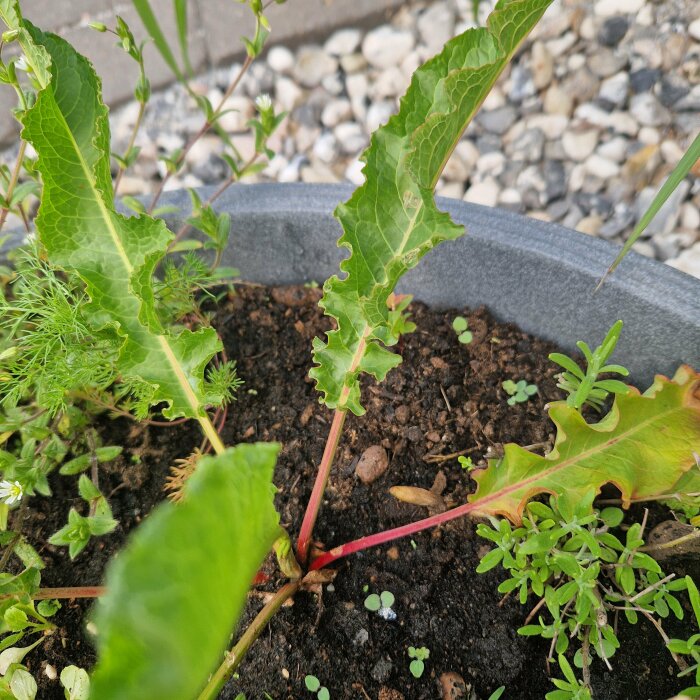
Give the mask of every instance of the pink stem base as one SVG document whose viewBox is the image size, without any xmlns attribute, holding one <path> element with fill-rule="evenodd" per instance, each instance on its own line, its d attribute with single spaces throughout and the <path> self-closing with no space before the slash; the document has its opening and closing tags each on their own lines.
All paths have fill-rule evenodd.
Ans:
<svg viewBox="0 0 700 700">
<path fill-rule="evenodd" d="M 483 507 L 483 502 L 468 503 L 439 514 L 402 526 L 364 537 L 336 547 L 314 559 L 309 570 L 316 570 L 324 568 L 331 563 L 348 555 L 431 528 L 469 514 L 479 507 Z"/>
</svg>

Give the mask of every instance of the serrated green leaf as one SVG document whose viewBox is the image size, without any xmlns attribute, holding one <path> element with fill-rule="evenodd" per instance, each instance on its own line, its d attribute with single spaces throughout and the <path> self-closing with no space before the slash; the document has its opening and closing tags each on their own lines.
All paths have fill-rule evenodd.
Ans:
<svg viewBox="0 0 700 700">
<path fill-rule="evenodd" d="M 109 127 L 106 108 L 102 102 L 100 83 L 88 61 L 61 38 L 41 32 L 25 21 L 31 37 L 52 59 L 50 82 L 39 92 L 36 103 L 25 115 L 23 135 L 38 152 L 37 167 L 43 179 L 43 199 L 36 222 L 38 233 L 52 263 L 77 273 L 85 282 L 91 303 L 85 308 L 95 329 L 118 334 L 123 340 L 119 360 L 120 370 L 125 378 L 143 381 L 152 387 L 151 403 L 166 402 L 165 417 L 200 417 L 203 411 L 204 368 L 220 347 L 215 331 L 209 328 L 194 332 L 186 330 L 171 336 L 160 325 L 155 309 L 152 279 L 154 270 L 172 238 L 164 223 L 145 216 L 127 218 L 115 212 L 109 162 Z"/>
<path fill-rule="evenodd" d="M 245 603 L 248 585 L 276 537 L 279 526 L 273 503 L 272 475 L 279 445 L 261 443 L 231 448 L 218 457 L 203 457 L 187 485 L 182 503 L 160 505 L 134 534 L 124 551 L 109 566 L 106 583 L 109 592 L 97 605 L 95 621 L 98 631 L 99 660 L 92 681 L 92 697 L 102 700 L 190 700 L 195 697 L 220 659 Z"/>
<path fill-rule="evenodd" d="M 621 493 L 623 505 L 628 505 L 631 500 L 655 497 L 671 491 L 684 474 L 695 465 L 694 453 L 700 452 L 700 375 L 683 365 L 671 381 L 659 375 L 650 389 L 642 395 L 632 387 L 627 394 L 617 394 L 611 412 L 597 424 L 588 424 L 575 409 L 560 401 L 550 405 L 549 414 L 558 429 L 554 448 L 545 458 L 513 444 L 506 445 L 502 460 L 492 460 L 488 468 L 472 475 L 479 485 L 469 500 L 479 515 L 502 515 L 517 523 L 528 500 L 536 494 L 547 492 L 557 495 L 560 512 L 567 501 L 582 502 L 592 490 L 598 492 L 604 484 L 614 484 Z"/>
<path fill-rule="evenodd" d="M 373 135 L 369 149 L 363 154 L 365 182 L 335 213 L 344 230 L 338 245 L 348 249 L 351 255 L 340 264 L 346 278 L 334 276 L 326 281 L 321 307 L 337 321 L 337 329 L 328 333 L 326 342 L 314 339 L 314 367 L 310 373 L 328 406 L 362 415 L 358 377 L 363 371 L 382 381 L 388 371 L 402 360 L 386 348 L 398 342 L 398 335 L 389 323 L 388 299 L 400 277 L 439 243 L 459 237 L 464 231 L 434 205 L 433 189 L 460 136 L 517 47 L 543 14 L 552 0 L 500 0 L 484 28 L 471 29 L 447 43 L 443 51 L 416 71 L 398 113 Z"/>
</svg>

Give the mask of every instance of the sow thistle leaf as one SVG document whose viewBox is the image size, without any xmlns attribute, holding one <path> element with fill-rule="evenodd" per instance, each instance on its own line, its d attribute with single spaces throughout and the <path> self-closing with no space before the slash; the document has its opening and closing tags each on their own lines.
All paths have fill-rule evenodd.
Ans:
<svg viewBox="0 0 700 700">
<path fill-rule="evenodd" d="M 166 417 L 198 417 L 203 410 L 205 391 L 204 368 L 220 347 L 215 330 L 207 328 L 194 332 L 186 330 L 172 336 L 159 323 L 155 308 L 152 280 L 154 270 L 172 238 L 164 223 L 145 216 L 127 218 L 115 212 L 109 164 L 110 139 L 107 109 L 101 100 L 101 85 L 90 63 L 61 38 L 40 31 L 24 20 L 23 25 L 36 50 L 50 57 L 50 77 L 39 92 L 36 103 L 24 116 L 23 136 L 38 152 L 37 166 L 43 181 L 43 197 L 36 223 L 39 237 L 52 263 L 67 270 L 75 271 L 84 281 L 91 301 L 86 310 L 95 330 L 117 334 L 122 342 L 118 367 L 124 378 L 144 382 L 152 387 L 149 403 L 167 402 Z"/>
<path fill-rule="evenodd" d="M 659 375 L 652 386 L 643 394 L 632 388 L 626 395 L 618 394 L 609 414 L 597 424 L 587 424 L 578 411 L 562 402 L 552 404 L 548 413 L 558 429 L 555 447 L 549 455 L 542 457 L 513 444 L 506 444 L 504 458 L 492 461 L 487 469 L 472 473 L 479 486 L 469 499 L 475 515 L 502 515 L 517 523 L 528 500 L 537 494 L 547 492 L 573 503 L 581 501 L 592 491 L 598 492 L 603 485 L 610 483 L 619 489 L 625 508 L 634 499 L 654 498 L 673 491 L 696 464 L 694 454 L 700 451 L 700 375 L 683 365 L 671 381 Z"/>
<path fill-rule="evenodd" d="M 348 409 L 359 415 L 365 412 L 360 403 L 359 374 L 366 371 L 380 381 L 402 358 L 385 348 L 398 342 L 399 330 L 391 321 L 387 301 L 400 277 L 438 243 L 460 237 L 464 231 L 434 205 L 433 189 L 460 136 L 518 46 L 546 10 L 552 0 L 500 0 L 485 28 L 471 29 L 448 43 L 444 50 L 417 71 L 396 115 L 373 135 L 370 146 L 363 156 L 365 184 L 334 212 L 344 230 L 338 245 L 348 249 L 351 255 L 340 264 L 346 278 L 332 277 L 325 283 L 321 307 L 337 321 L 337 329 L 328 333 L 326 342 L 314 340 L 314 367 L 310 373 L 329 408 Z"/>
<path fill-rule="evenodd" d="M 192 700 L 203 687 L 226 645 L 245 604 L 249 584 L 280 530 L 273 502 L 272 476 L 279 445 L 261 443 L 235 447 L 216 457 L 204 457 L 186 486 L 182 502 L 159 505 L 132 537 L 124 550 L 109 566 L 106 582 L 108 593 L 97 605 L 95 619 L 98 634 L 99 660 L 93 676 L 90 697 L 101 700 Z"/>
</svg>

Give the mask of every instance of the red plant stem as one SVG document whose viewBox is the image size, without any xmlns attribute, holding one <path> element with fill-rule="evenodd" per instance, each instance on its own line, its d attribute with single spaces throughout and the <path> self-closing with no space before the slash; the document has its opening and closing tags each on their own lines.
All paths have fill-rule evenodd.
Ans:
<svg viewBox="0 0 700 700">
<path fill-rule="evenodd" d="M 328 480 L 331 468 L 338 446 L 347 412 L 343 410 L 335 410 L 332 423 L 327 440 L 321 463 L 318 470 L 311 496 L 306 509 L 297 543 L 297 557 L 302 564 L 306 563 L 308 556 L 308 552 L 313 530 L 318 514 L 323 496 Z"/>
<path fill-rule="evenodd" d="M 434 527 L 466 515 L 480 507 L 483 507 L 483 500 L 472 503 L 468 503 L 439 514 L 402 526 L 357 539 L 346 544 L 338 546 L 314 559 L 309 570 L 316 570 L 324 568 L 334 561 L 354 553 Z"/>
<path fill-rule="evenodd" d="M 106 592 L 106 587 L 100 586 L 83 586 L 81 587 L 42 588 L 31 596 L 33 600 L 62 599 L 95 598 L 103 596 Z M 0 596 L 0 600 L 2 600 L 14 597 L 13 593 Z"/>
</svg>

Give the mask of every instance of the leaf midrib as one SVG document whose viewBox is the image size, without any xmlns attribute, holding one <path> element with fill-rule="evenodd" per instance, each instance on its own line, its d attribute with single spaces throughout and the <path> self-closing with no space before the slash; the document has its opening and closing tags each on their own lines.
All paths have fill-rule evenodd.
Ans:
<svg viewBox="0 0 700 700">
<path fill-rule="evenodd" d="M 114 225 L 109 211 L 103 201 L 92 172 L 88 165 L 70 128 L 61 109 L 57 109 L 58 114 L 76 154 L 86 179 L 90 186 L 92 195 L 97 204 L 124 267 L 130 281 L 133 274 L 133 269 L 117 231 Z M 199 414 L 200 404 L 166 337 L 161 334 L 154 334 L 158 341 L 189 403 L 195 414 Z"/>
<path fill-rule="evenodd" d="M 611 438 L 597 446 L 582 452 L 577 452 L 575 456 L 566 459 L 532 477 L 519 481 L 513 485 L 499 489 L 498 491 L 470 502 L 475 506 L 492 502 L 521 490 L 532 484 L 550 477 L 563 469 L 568 468 L 598 453 L 601 453 L 610 448 Z M 628 430 L 615 436 L 615 443 L 627 439 L 636 432 L 655 422 L 664 420 L 675 413 L 686 411 L 687 405 L 673 407 L 664 413 L 655 415 L 644 421 L 637 423 Z"/>
</svg>

